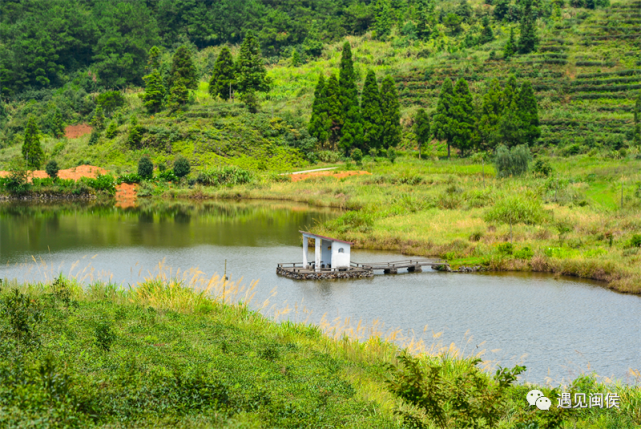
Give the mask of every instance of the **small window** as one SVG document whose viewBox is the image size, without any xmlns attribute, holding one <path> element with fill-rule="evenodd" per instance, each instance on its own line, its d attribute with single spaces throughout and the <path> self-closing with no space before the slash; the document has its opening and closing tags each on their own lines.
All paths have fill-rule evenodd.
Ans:
<svg viewBox="0 0 641 429">
<path fill-rule="evenodd" d="M 339 248 L 338 251 L 338 253 L 344 253 L 344 248 Z"/>
</svg>

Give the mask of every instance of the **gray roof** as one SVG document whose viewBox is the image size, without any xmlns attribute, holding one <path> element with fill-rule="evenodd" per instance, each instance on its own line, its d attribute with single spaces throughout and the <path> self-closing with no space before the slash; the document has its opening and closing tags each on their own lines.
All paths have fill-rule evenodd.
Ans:
<svg viewBox="0 0 641 429">
<path fill-rule="evenodd" d="M 304 231 L 298 231 L 304 235 L 322 239 L 324 240 L 338 242 L 350 245 L 352 245 L 355 243 L 333 238 L 332 238 Z"/>
</svg>

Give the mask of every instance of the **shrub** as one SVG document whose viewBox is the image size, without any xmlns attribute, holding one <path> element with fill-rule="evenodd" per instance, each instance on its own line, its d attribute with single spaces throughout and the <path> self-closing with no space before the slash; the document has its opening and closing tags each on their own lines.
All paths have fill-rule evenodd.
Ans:
<svg viewBox="0 0 641 429">
<path fill-rule="evenodd" d="M 158 174 L 157 178 L 166 182 L 176 182 L 179 180 L 172 170 L 163 170 Z"/>
<path fill-rule="evenodd" d="M 500 145 L 497 149 L 495 159 L 495 165 L 499 177 L 520 176 L 528 171 L 531 155 L 527 145 L 520 145 L 513 147 L 510 151 L 505 145 Z"/>
<path fill-rule="evenodd" d="M 190 173 L 190 164 L 188 160 L 187 159 L 183 157 L 179 157 L 174 163 L 174 173 L 178 178 L 182 178 L 186 176 Z"/>
<path fill-rule="evenodd" d="M 339 161 L 340 161 L 340 154 L 332 151 L 319 151 L 316 155 L 320 161 L 327 163 L 335 163 Z"/>
<path fill-rule="evenodd" d="M 514 251 L 514 247 L 512 243 L 502 243 L 497 246 L 497 250 L 501 253 L 503 253 L 508 255 L 512 255 Z"/>
<path fill-rule="evenodd" d="M 199 174 L 196 180 L 197 183 L 204 185 L 214 186 L 227 184 L 232 185 L 236 185 L 249 183 L 254 180 L 251 172 L 235 166 L 225 166 L 214 169 L 207 170 L 200 173 Z"/>
<path fill-rule="evenodd" d="M 538 174 L 546 177 L 552 174 L 553 170 L 551 166 L 548 161 L 543 160 L 539 159 L 534 163 L 533 167 L 533 171 Z"/>
<path fill-rule="evenodd" d="M 151 160 L 147 157 L 143 157 L 139 160 L 138 167 L 138 174 L 142 179 L 147 180 L 153 178 L 153 164 Z"/>
<path fill-rule="evenodd" d="M 352 151 L 351 157 L 358 165 L 362 161 L 363 155 L 362 151 L 359 149 L 357 148 Z"/>
<path fill-rule="evenodd" d="M 530 247 L 527 246 L 523 248 L 518 250 L 519 251 L 514 252 L 514 256 L 519 259 L 530 259 L 533 257 L 534 253 Z"/>
<path fill-rule="evenodd" d="M 131 173 L 129 174 L 124 174 L 119 177 L 117 182 L 120 183 L 128 183 L 126 184 L 140 183 L 142 179 L 141 178 L 137 173 Z"/>
<path fill-rule="evenodd" d="M 81 182 L 84 183 L 91 188 L 100 191 L 104 191 L 111 194 L 115 193 L 115 181 L 114 177 L 109 174 L 105 175 L 98 175 L 95 179 L 91 178 L 83 178 Z"/>
<path fill-rule="evenodd" d="M 47 174 L 50 178 L 57 178 L 59 169 L 56 161 L 54 160 L 50 160 L 46 165 L 45 169 Z"/>
<path fill-rule="evenodd" d="M 97 129 L 99 128 L 94 128 L 91 133 L 90 136 L 88 143 L 89 146 L 92 146 L 99 142 L 100 135 L 100 131 Z"/>
<path fill-rule="evenodd" d="M 631 239 L 630 242 L 630 246 L 633 247 L 641 247 L 641 234 L 634 234 Z"/>
<path fill-rule="evenodd" d="M 394 162 L 397 157 L 397 153 L 395 149 L 391 147 L 387 150 L 387 156 L 390 161 L 390 162 L 394 163 Z"/>
<path fill-rule="evenodd" d="M 110 351 L 111 347 L 116 339 L 115 333 L 113 331 L 110 323 L 105 321 L 101 321 L 95 326 L 94 331 L 94 340 L 97 347 L 105 351 Z"/>
</svg>

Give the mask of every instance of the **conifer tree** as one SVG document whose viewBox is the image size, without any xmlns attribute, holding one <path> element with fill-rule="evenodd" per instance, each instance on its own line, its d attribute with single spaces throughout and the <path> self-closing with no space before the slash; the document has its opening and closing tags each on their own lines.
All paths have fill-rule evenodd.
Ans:
<svg viewBox="0 0 641 429">
<path fill-rule="evenodd" d="M 94 114 L 94 115 L 90 123 L 94 128 L 100 131 L 100 130 L 104 129 L 105 123 L 105 118 L 102 107 L 100 104 L 96 107 Z"/>
<path fill-rule="evenodd" d="M 65 126 L 63 120 L 61 111 L 56 107 L 53 119 L 52 129 L 52 133 L 54 137 L 59 138 L 63 137 L 65 134 Z"/>
<path fill-rule="evenodd" d="M 296 49 L 293 49 L 291 59 L 291 65 L 294 67 L 298 67 L 300 64 L 300 57 Z"/>
<path fill-rule="evenodd" d="M 340 85 L 338 79 L 333 73 L 327 82 L 326 89 L 327 122 L 329 133 L 329 141 L 333 149 L 336 149 L 339 143 L 344 122 L 344 114 L 340 94 Z"/>
<path fill-rule="evenodd" d="M 217 96 L 225 100 L 230 99 L 231 93 L 234 89 L 235 71 L 232 55 L 230 49 L 226 46 L 224 46 L 215 62 L 214 69 L 209 84 L 209 93 L 214 98 Z"/>
<path fill-rule="evenodd" d="M 479 41 L 481 45 L 482 44 L 488 43 L 494 40 L 494 34 L 488 17 L 487 15 L 483 17 L 482 24 L 482 29 Z"/>
<path fill-rule="evenodd" d="M 635 108 L 634 113 L 634 124 L 635 124 L 633 140 L 636 145 L 641 145 L 641 91 L 636 100 Z"/>
<path fill-rule="evenodd" d="M 39 169 L 44 159 L 44 153 L 40 141 L 40 134 L 34 117 L 30 115 L 25 129 L 24 140 L 22 148 L 22 155 L 26 162 L 28 168 Z"/>
<path fill-rule="evenodd" d="M 510 29 L 510 33 L 508 41 L 504 49 L 504 59 L 508 60 L 510 58 L 515 54 L 516 50 L 516 48 L 514 36 L 514 31 L 512 27 Z"/>
<path fill-rule="evenodd" d="M 539 126 L 538 106 L 530 81 L 525 81 L 521 86 L 521 88 L 516 99 L 517 110 L 523 133 L 525 143 L 532 145 L 537 141 L 541 134 Z"/>
<path fill-rule="evenodd" d="M 434 117 L 433 130 L 435 136 L 439 139 L 447 141 L 448 151 L 448 159 L 450 156 L 450 147 L 453 138 L 453 134 L 451 116 L 455 101 L 454 98 L 454 91 L 452 83 L 450 79 L 446 78 L 443 83 L 439 97 L 436 113 Z"/>
<path fill-rule="evenodd" d="M 414 119 L 414 132 L 418 144 L 419 158 L 421 158 L 422 148 L 425 145 L 429 143 L 430 138 L 431 134 L 430 125 L 430 121 L 428 116 L 426 112 L 423 108 L 419 108 Z"/>
<path fill-rule="evenodd" d="M 309 134 L 317 139 L 322 147 L 329 137 L 328 111 L 326 82 L 322 72 L 319 76 L 317 85 L 315 89 L 313 105 L 312 106 L 312 112 L 308 128 Z"/>
<path fill-rule="evenodd" d="M 479 136 L 483 149 L 493 149 L 499 141 L 500 137 L 498 126 L 504 106 L 503 93 L 498 79 L 493 79 L 490 83 L 488 90 L 483 97 L 479 127 Z"/>
<path fill-rule="evenodd" d="M 516 79 L 514 75 L 510 75 L 504 89 L 503 94 L 503 110 L 506 110 L 511 104 L 514 99 L 515 99 L 518 92 L 518 84 Z"/>
<path fill-rule="evenodd" d="M 375 19 L 374 29 L 376 38 L 380 40 L 386 40 L 390 34 L 393 26 L 393 14 L 391 6 L 389 0 L 378 0 L 376 4 L 377 12 Z"/>
<path fill-rule="evenodd" d="M 165 87 L 160 72 L 155 68 L 151 73 L 143 78 L 146 84 L 144 92 L 141 97 L 144 101 L 144 105 L 148 112 L 153 113 L 157 112 L 162 109 L 165 97 Z"/>
<path fill-rule="evenodd" d="M 112 120 L 109 125 L 105 133 L 105 136 L 110 139 L 113 139 L 117 134 L 118 133 L 116 121 Z"/>
<path fill-rule="evenodd" d="M 516 99 L 513 99 L 511 103 L 507 106 L 502 115 L 499 122 L 499 126 L 501 141 L 509 147 L 513 147 L 522 144 L 524 140 L 524 131 L 518 113 Z"/>
<path fill-rule="evenodd" d="M 473 101 L 467 82 L 464 78 L 460 78 L 457 82 L 454 88 L 454 100 L 453 107 L 451 111 L 451 121 L 452 145 L 457 148 L 462 152 L 467 152 L 472 148 L 475 126 L 475 113 Z"/>
<path fill-rule="evenodd" d="M 400 105 L 396 85 L 393 78 L 388 74 L 382 81 L 381 90 L 381 110 L 383 118 L 382 140 L 382 144 L 384 148 L 394 147 L 401 143 L 402 131 L 400 123 Z"/>
<path fill-rule="evenodd" d="M 362 143 L 363 133 L 361 121 L 358 90 L 356 84 L 356 78 L 353 63 L 350 44 L 346 41 L 343 46 L 342 54 L 339 72 L 340 103 L 343 110 L 343 122 L 341 132 L 340 146 L 347 155 L 352 148 L 359 147 Z"/>
<path fill-rule="evenodd" d="M 378 85 L 374 71 L 369 70 L 367 74 L 361 98 L 361 113 L 363 128 L 363 144 L 365 149 L 372 148 L 379 148 L 382 144 L 382 138 L 383 118 L 381 110 L 381 94 L 380 96 Z"/>
<path fill-rule="evenodd" d="M 169 84 L 172 89 L 179 80 L 187 89 L 196 89 L 198 85 L 198 74 L 189 49 L 183 45 L 178 48 L 174 54 L 173 59 Z"/>
<path fill-rule="evenodd" d="M 236 66 L 236 81 L 238 90 L 242 93 L 250 91 L 260 91 L 265 92 L 269 90 L 269 86 L 266 76 L 266 70 L 262 60 L 259 42 L 250 31 L 245 37 L 241 45 L 240 51 Z"/>
<path fill-rule="evenodd" d="M 323 47 L 323 44 L 320 36 L 320 32 L 318 22 L 315 20 L 313 20 L 307 35 L 303 43 L 303 49 L 305 54 L 313 57 L 317 57 L 321 55 Z"/>
<path fill-rule="evenodd" d="M 537 51 L 539 41 L 536 28 L 536 18 L 532 12 L 532 0 L 525 0 L 525 6 L 520 25 L 520 36 L 518 44 L 518 49 L 519 53 L 524 54 Z"/>
<path fill-rule="evenodd" d="M 143 137 L 144 131 L 143 127 L 139 124 L 136 116 L 135 115 L 131 117 L 129 129 L 128 140 L 129 145 L 136 150 L 138 148 L 141 142 Z"/>
<path fill-rule="evenodd" d="M 423 40 L 427 40 L 431 37 L 435 30 L 436 23 L 436 19 L 434 15 L 434 4 L 432 0 L 418 0 L 417 11 L 417 36 Z"/>
<path fill-rule="evenodd" d="M 148 65 L 147 65 L 150 72 L 150 73 L 154 71 L 155 70 L 159 70 L 160 68 L 161 53 L 160 49 L 156 46 L 153 46 L 149 51 L 148 56 Z"/>
<path fill-rule="evenodd" d="M 173 111 L 177 111 L 188 102 L 189 96 L 189 91 L 186 85 L 182 79 L 174 80 L 169 96 L 167 106 Z"/>
</svg>

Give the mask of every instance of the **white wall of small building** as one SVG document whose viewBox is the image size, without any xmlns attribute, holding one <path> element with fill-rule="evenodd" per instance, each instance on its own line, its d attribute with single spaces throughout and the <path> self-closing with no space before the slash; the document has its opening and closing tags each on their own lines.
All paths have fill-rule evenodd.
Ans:
<svg viewBox="0 0 641 429">
<path fill-rule="evenodd" d="M 332 258 L 332 242 L 330 241 L 325 240 L 321 240 L 321 247 L 322 251 L 321 256 L 321 264 L 328 268 L 331 266 Z"/>
<path fill-rule="evenodd" d="M 331 268 L 350 268 L 350 245 L 345 243 L 337 242 L 331 242 Z M 339 249 L 343 250 L 341 253 Z"/>
</svg>

